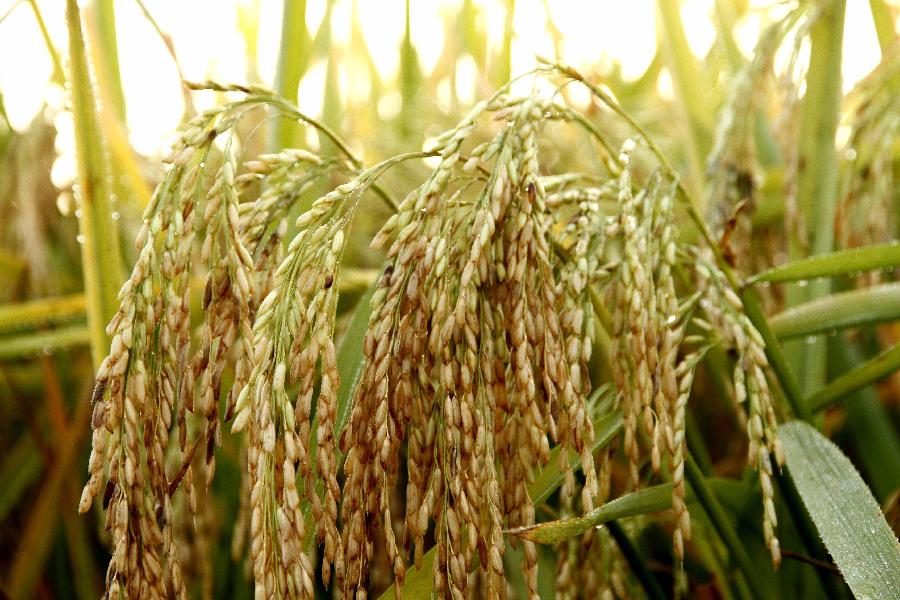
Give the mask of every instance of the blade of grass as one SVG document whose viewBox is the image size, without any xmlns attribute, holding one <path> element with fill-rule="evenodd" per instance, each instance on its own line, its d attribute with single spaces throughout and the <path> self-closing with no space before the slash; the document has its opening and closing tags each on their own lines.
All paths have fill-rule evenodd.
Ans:
<svg viewBox="0 0 900 600">
<path fill-rule="evenodd" d="M 880 508 L 849 459 L 829 440 L 812 427 L 802 422 L 792 422 L 779 427 L 779 437 L 782 441 L 789 472 L 827 548 L 847 583 L 857 598 L 900 598 L 900 545 L 884 518 Z"/>
<path fill-rule="evenodd" d="M 767 270 L 748 279 L 746 283 L 801 281 L 822 277 L 832 277 L 842 275 L 849 275 L 865 271 L 900 267 L 900 243 L 894 242 L 888 244 L 831 252 L 795 261 Z"/>
<path fill-rule="evenodd" d="M 834 294 L 792 307 L 772 317 L 770 321 L 774 333 L 780 338 L 784 339 L 896 320 L 900 318 L 900 282 Z"/>
<path fill-rule="evenodd" d="M 18 303 L 0 305 L 0 333 L 28 330 L 73 320 L 84 316 L 86 306 L 84 294 L 73 294 L 73 295 L 39 299 Z"/>
<path fill-rule="evenodd" d="M 117 294 L 123 271 L 118 241 L 118 233 L 112 214 L 110 199 L 109 175 L 106 166 L 102 131 L 99 126 L 84 40 L 80 11 L 77 0 L 67 0 L 66 20 L 69 36 L 70 66 L 68 86 L 70 91 L 75 132 L 75 142 L 78 171 L 78 202 L 81 215 L 79 221 L 81 234 L 82 260 L 92 356 L 95 365 L 99 365 L 106 353 L 108 341 L 104 326 L 118 309 Z"/>
<path fill-rule="evenodd" d="M 20 358 L 37 354 L 43 352 L 50 352 L 75 346 L 89 345 L 91 338 L 90 329 L 86 326 L 71 326 L 45 331 L 39 331 L 23 335 L 4 337 L 0 338 L 0 359 Z"/>
<path fill-rule="evenodd" d="M 542 544 L 556 544 L 581 535 L 592 528 L 601 526 L 613 520 L 667 510 L 672 507 L 672 485 L 667 483 L 641 489 L 609 501 L 585 514 L 583 516 L 545 522 L 530 526 L 511 529 L 509 533 L 523 539 Z"/>
<path fill-rule="evenodd" d="M 437 547 L 433 547 L 424 554 L 420 568 L 412 567 L 408 570 L 401 591 L 403 598 L 429 598 L 432 593 L 432 566 L 437 551 Z M 529 494 L 534 504 L 538 504 L 544 501 L 562 484 L 563 476 L 555 467 L 558 463 L 558 455 L 561 449 L 558 445 L 551 451 L 547 468 L 528 486 Z M 594 451 L 606 445 L 622 430 L 622 413 L 616 412 L 611 414 L 604 415 L 594 420 L 595 438 Z M 380 600 L 388 600 L 394 597 L 394 585 L 392 585 L 380 596 Z M 576 454 L 572 453 L 570 462 L 575 470 L 580 469 L 580 460 Z"/>
<path fill-rule="evenodd" d="M 360 297 L 337 352 L 337 366 L 341 383 L 338 393 L 338 403 L 335 422 L 335 436 L 341 432 L 349 417 L 352 397 L 358 384 L 364 365 L 364 357 L 362 353 L 363 343 L 372 309 L 370 303 L 377 286 L 377 281 L 372 284 L 367 292 Z"/>
<path fill-rule="evenodd" d="M 886 350 L 852 370 L 831 381 L 828 385 L 811 396 L 806 402 L 811 409 L 817 412 L 826 409 L 838 401 L 857 391 L 862 389 L 900 369 L 900 343 Z"/>
</svg>

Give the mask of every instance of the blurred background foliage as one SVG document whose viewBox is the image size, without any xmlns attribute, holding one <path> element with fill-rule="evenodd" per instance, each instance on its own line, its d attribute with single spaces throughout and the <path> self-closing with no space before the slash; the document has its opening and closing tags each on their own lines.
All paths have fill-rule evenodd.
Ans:
<svg viewBox="0 0 900 600">
<path fill-rule="evenodd" d="M 789 13 L 796 3 L 742 0 L 551 2 L 547 0 L 449 0 L 437 2 L 338 0 L 263 0 L 170 2 L 143 0 L 90 0 L 79 3 L 93 85 L 86 90 L 97 119 L 90 138 L 108 175 L 109 208 L 126 266 L 135 258 L 131 245 L 143 208 L 163 171 L 162 158 L 177 126 L 196 112 L 225 100 L 224 93 L 186 91 L 179 79 L 263 83 L 340 132 L 366 164 L 415 148 L 455 123 L 471 104 L 535 65 L 538 54 L 573 64 L 610 94 L 652 134 L 696 197 L 710 195 L 723 166 L 712 161 L 722 121 L 740 110 L 734 91 L 764 31 Z M 0 9 L 0 591 L 14 598 L 98 597 L 108 557 L 100 510 L 83 519 L 75 511 L 86 467 L 90 388 L 93 381 L 77 204 L 73 198 L 77 106 L 66 100 L 71 24 L 61 0 L 3 0 Z M 839 196 L 859 198 L 882 186 L 890 201 L 839 214 L 838 223 L 864 222 L 837 228 L 836 248 L 895 239 L 897 136 L 897 4 L 884 0 L 850 0 L 844 22 L 842 80 L 834 70 L 824 72 L 837 88 Z M 810 38 L 798 36 L 800 45 L 774 54 L 774 80 L 750 90 L 755 96 L 750 113 L 760 167 L 755 186 L 754 242 L 774 248 L 760 264 L 744 265 L 746 274 L 785 261 L 785 189 L 792 177 L 785 151 L 795 147 L 800 119 L 778 81 L 798 82 L 806 72 L 790 61 L 794 51 L 806 65 Z M 896 427 L 900 380 L 888 378 L 877 388 L 866 388 L 824 417 L 823 427 L 856 462 L 896 529 L 900 451 Z M 213 542 L 186 578 L 203 582 L 193 592 L 202 597 L 248 597 L 251 591 L 243 568 L 235 568 L 229 551 L 242 469 L 238 447 L 227 434 L 209 501 L 214 509 L 202 527 Z M 705 438 L 709 453 L 701 461 L 710 473 L 740 478 L 744 457 L 743 437 L 715 434 L 736 427 L 725 403 L 706 403 L 693 416 L 692 431 Z M 367 251 L 368 240 L 387 215 L 378 202 L 356 224 L 341 303 L 344 318 L 380 267 L 381 256 Z M 245 156 L 283 147 L 329 149 L 313 130 L 261 113 L 241 124 Z M 868 326 L 852 337 L 820 336 L 829 347 L 825 369 L 834 376 L 900 337 L 893 326 Z M 550 127 L 544 162 L 571 171 L 593 168 L 599 159 L 586 138 Z M 757 518 L 754 485 L 735 482 L 733 511 L 757 556 L 765 562 Z M 408 164 L 388 175 L 386 185 L 400 196 L 417 182 L 425 167 Z M 787 589 L 802 589 L 814 568 L 790 559 L 780 573 Z M 764 297 L 771 313 L 792 305 L 804 285 L 773 288 Z M 666 545 L 661 527 L 649 524 L 635 540 L 651 559 Z M 570 85 L 561 92 L 605 128 L 601 110 L 584 91 Z M 694 589 L 698 596 L 721 597 L 705 566 L 688 562 L 692 579 L 711 581 Z M 100 260 L 116 283 L 125 277 L 116 260 Z M 853 238 L 869 224 L 885 239 Z M 714 370 L 700 383 L 717 394 Z M 606 131 L 610 138 L 623 139 L 630 132 Z M 837 287 L 857 285 L 850 277 Z"/>
</svg>

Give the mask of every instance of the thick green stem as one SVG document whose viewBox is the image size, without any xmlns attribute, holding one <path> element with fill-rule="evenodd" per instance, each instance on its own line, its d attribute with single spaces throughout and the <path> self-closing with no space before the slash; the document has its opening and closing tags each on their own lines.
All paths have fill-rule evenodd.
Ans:
<svg viewBox="0 0 900 600">
<path fill-rule="evenodd" d="M 797 192 L 797 202 L 809 225 L 809 255 L 816 255 L 832 251 L 834 243 L 834 222 L 838 188 L 838 166 L 835 140 L 842 98 L 841 79 L 843 28 L 845 7 L 844 0 L 837 0 L 823 4 L 821 13 L 812 26 L 810 34 L 811 42 L 809 67 L 806 78 L 806 92 L 803 100 L 800 123 Z M 827 343 L 822 337 L 817 338 L 799 347 L 797 355 L 802 357 L 801 384 L 804 392 L 809 393 L 824 384 L 827 376 Z M 797 295 L 806 301 L 828 295 L 831 290 L 831 282 L 826 279 L 811 282 L 804 292 Z M 797 246 L 794 250 L 795 258 L 800 250 Z"/>
<path fill-rule="evenodd" d="M 505 13 L 502 42 L 497 62 L 495 80 L 495 88 L 505 84 L 510 80 L 512 73 L 512 61 L 511 57 L 512 51 L 513 26 L 515 13 L 515 0 L 504 0 L 503 4 Z"/>
<path fill-rule="evenodd" d="M 76 0 L 67 0 L 67 23 L 69 35 L 70 69 L 68 81 L 74 122 L 78 173 L 76 193 L 80 215 L 79 221 L 85 291 L 93 361 L 98 366 L 107 352 L 108 342 L 105 327 L 118 308 L 117 294 L 123 271 L 116 224 L 112 217 L 109 177 L 105 155 L 102 131 L 99 125 L 84 39 L 80 11 Z"/>
<path fill-rule="evenodd" d="M 275 82 L 275 91 L 293 104 L 297 104 L 299 83 L 308 64 L 310 44 L 309 35 L 306 25 L 306 0 L 283 0 L 281 40 Z M 289 147 L 299 147 L 302 141 L 301 130 L 296 122 L 285 119 L 278 119 L 273 122 L 270 134 L 269 148 L 274 151 Z"/>
<path fill-rule="evenodd" d="M 99 48 L 93 54 L 95 63 L 105 96 L 103 99 L 120 124 L 124 127 L 126 115 L 126 108 L 121 79 L 117 41 L 114 0 L 94 0 L 91 4 L 90 9 L 89 22 L 95 34 L 92 38 L 97 40 Z"/>
<path fill-rule="evenodd" d="M 416 106 L 422 78 L 421 68 L 416 50 L 412 41 L 411 8 L 411 0 L 406 0 L 405 7 L 405 27 L 404 34 L 400 49 L 400 77 L 401 109 L 399 123 L 400 134 L 404 139 L 408 138 L 416 132 L 418 121 Z"/>
</svg>

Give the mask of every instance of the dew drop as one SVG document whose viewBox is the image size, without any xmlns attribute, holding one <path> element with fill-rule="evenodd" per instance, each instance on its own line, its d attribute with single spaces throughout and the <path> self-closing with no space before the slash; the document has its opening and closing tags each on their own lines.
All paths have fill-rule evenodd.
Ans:
<svg viewBox="0 0 900 600">
<path fill-rule="evenodd" d="M 82 215 L 82 211 L 79 207 L 79 209 L 76 209 L 74 213 L 75 217 L 80 219 Z"/>
<path fill-rule="evenodd" d="M 112 220 L 116 221 L 120 220 L 121 216 L 119 212 L 117 211 L 113 211 L 111 214 L 111 216 Z"/>
<path fill-rule="evenodd" d="M 808 280 L 799 280 L 798 282 L 797 280 L 797 285 L 801 288 L 805 288 L 808 284 L 809 283 Z"/>
<path fill-rule="evenodd" d="M 813 335 L 812 335 L 805 337 L 805 342 L 807 345 L 811 345 L 815 343 L 817 338 Z"/>
<path fill-rule="evenodd" d="M 76 237 L 76 239 L 77 243 L 82 244 L 84 244 L 86 240 L 85 236 L 82 234 L 78 234 Z"/>
</svg>

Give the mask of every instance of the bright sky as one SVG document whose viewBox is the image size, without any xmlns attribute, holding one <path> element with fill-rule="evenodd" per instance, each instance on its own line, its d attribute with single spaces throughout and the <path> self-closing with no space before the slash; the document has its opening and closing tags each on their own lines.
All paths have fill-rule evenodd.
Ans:
<svg viewBox="0 0 900 600">
<path fill-rule="evenodd" d="M 280 34 L 281 0 L 143 0 L 163 30 L 172 36 L 184 75 L 191 80 L 213 79 L 232 83 L 246 80 L 248 53 L 238 28 L 239 14 L 259 6 L 258 72 L 264 83 L 272 85 Z M 121 70 L 132 144 L 144 155 L 160 154 L 180 121 L 184 106 L 175 68 L 162 43 L 133 0 L 116 1 Z M 656 43 L 655 0 L 577 2 L 573 0 L 551 1 L 553 22 L 563 35 L 562 60 L 580 67 L 602 61 L 617 61 L 626 77 L 635 78 L 644 71 L 652 59 Z M 0 0 L 0 16 L 16 5 L 0 27 L 0 87 L 11 123 L 17 129 L 25 128 L 44 103 L 61 107 L 62 91 L 47 84 L 53 68 L 27 1 Z M 403 33 L 405 0 L 355 1 L 366 42 L 383 79 L 390 82 L 398 69 L 398 49 Z M 843 80 L 846 91 L 877 64 L 880 54 L 867 1 L 848 0 Z M 517 0 L 514 22 L 513 74 L 533 68 L 536 54 L 552 55 L 552 40 L 545 27 L 544 0 Z M 444 44 L 444 18 L 460 0 L 435 0 L 411 3 L 413 40 L 426 73 L 434 67 Z M 683 0 L 681 12 L 688 40 L 694 53 L 702 57 L 714 41 L 713 0 Z M 320 112 L 325 73 L 324 64 L 313 64 L 301 84 L 300 107 L 313 115 Z M 62 0 L 38 0 L 55 46 L 64 52 L 67 44 Z M 735 35 L 747 55 L 758 37 L 761 10 L 774 4 L 772 0 L 750 0 L 750 16 L 740 23 Z M 498 0 L 475 0 L 490 25 L 489 51 L 500 47 L 504 4 Z M 331 29 L 334 43 L 344 46 L 349 40 L 353 0 L 337 0 Z M 344 96 L 366 98 L 369 74 L 356 72 L 349 64 L 340 77 Z M 308 0 L 307 22 L 311 31 L 316 31 L 325 11 L 325 0 Z M 464 102 L 474 100 L 473 77 L 460 76 L 456 91 Z M 65 154 L 70 128 L 65 115 L 56 121 L 61 130 L 58 145 Z M 459 75 L 475 72 L 471 59 L 460 60 Z M 397 102 L 391 95 L 379 103 L 379 110 L 390 111 Z M 65 172 L 53 179 L 65 179 Z"/>
</svg>

